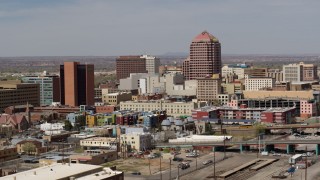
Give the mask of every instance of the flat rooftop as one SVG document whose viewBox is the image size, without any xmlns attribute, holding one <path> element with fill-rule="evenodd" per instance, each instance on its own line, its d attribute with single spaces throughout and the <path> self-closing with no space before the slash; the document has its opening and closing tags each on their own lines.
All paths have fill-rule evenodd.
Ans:
<svg viewBox="0 0 320 180">
<path fill-rule="evenodd" d="M 92 174 L 82 177 L 76 179 L 78 180 L 97 180 L 104 179 L 123 173 L 120 171 L 114 171 L 109 168 L 104 168 L 103 171 L 101 171 L 97 173 Z"/>
<path fill-rule="evenodd" d="M 18 173 L 3 177 L 0 178 L 3 180 L 14 180 L 14 176 L 16 180 L 53 180 L 67 178 L 79 174 L 87 172 L 91 171 L 91 173 L 89 174 L 102 171 L 103 167 L 101 166 L 85 164 L 75 164 L 71 163 L 69 167 L 68 163 L 65 164 L 58 163 L 56 163 L 58 164 L 53 164 L 49 166 L 42 167 L 26 171 Z"/>
<path fill-rule="evenodd" d="M 83 141 L 116 141 L 116 138 L 104 137 L 93 137 L 91 138 L 83 139 Z"/>
</svg>

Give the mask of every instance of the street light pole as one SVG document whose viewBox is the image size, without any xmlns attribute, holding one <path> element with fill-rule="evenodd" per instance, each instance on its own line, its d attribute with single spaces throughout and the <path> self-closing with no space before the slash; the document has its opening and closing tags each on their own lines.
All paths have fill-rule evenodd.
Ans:
<svg viewBox="0 0 320 180">
<path fill-rule="evenodd" d="M 216 180 L 216 168 L 215 170 L 216 163 L 215 150 L 215 146 L 213 147 L 214 149 L 214 180 Z"/>
<path fill-rule="evenodd" d="M 170 179 L 171 180 L 171 157 L 169 160 L 170 165 L 169 163 L 170 167 L 170 171 L 169 175 Z"/>
<path fill-rule="evenodd" d="M 150 158 L 148 158 L 149 164 L 149 173 L 151 176 L 151 169 Z"/>
<path fill-rule="evenodd" d="M 179 180 L 179 171 L 180 167 L 178 165 L 178 172 L 177 179 Z"/>
<path fill-rule="evenodd" d="M 162 180 L 162 176 L 161 167 L 161 155 L 159 159 L 160 159 L 160 180 Z"/>
<path fill-rule="evenodd" d="M 307 170 L 308 166 L 307 157 L 308 153 L 307 152 L 307 145 L 305 149 L 306 151 L 305 164 L 306 165 L 305 170 L 305 180 L 307 180 Z"/>
<path fill-rule="evenodd" d="M 224 134 L 222 127 L 223 129 L 223 123 L 220 112 L 218 115 L 218 116 L 220 123 L 220 129 L 221 135 L 223 132 L 224 138 L 223 140 L 224 146 L 223 150 L 224 148 L 224 155 L 223 159 L 226 159 L 226 152 L 225 137 L 225 132 Z"/>
</svg>

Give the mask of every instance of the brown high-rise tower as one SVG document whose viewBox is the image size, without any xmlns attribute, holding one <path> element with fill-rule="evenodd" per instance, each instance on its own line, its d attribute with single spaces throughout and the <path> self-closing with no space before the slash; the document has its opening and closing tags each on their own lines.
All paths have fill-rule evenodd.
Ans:
<svg viewBox="0 0 320 180">
<path fill-rule="evenodd" d="M 118 81 L 119 79 L 123 79 L 129 77 L 130 77 L 130 73 L 145 73 L 149 72 L 146 69 L 146 59 L 139 56 L 121 56 L 116 59 L 116 74 Z"/>
<path fill-rule="evenodd" d="M 60 69 L 61 91 L 61 104 L 66 105 L 72 106 L 87 105 L 94 105 L 94 64 L 87 64 L 83 65 L 78 62 L 65 62 L 64 65 L 60 65 Z"/>
<path fill-rule="evenodd" d="M 187 80 L 191 80 L 201 78 L 208 76 L 212 76 L 214 74 L 221 74 L 221 46 L 219 40 L 208 32 L 205 31 L 195 37 L 192 42 L 190 46 L 190 59 L 186 60 L 183 64 L 183 71 L 184 75 Z"/>
</svg>

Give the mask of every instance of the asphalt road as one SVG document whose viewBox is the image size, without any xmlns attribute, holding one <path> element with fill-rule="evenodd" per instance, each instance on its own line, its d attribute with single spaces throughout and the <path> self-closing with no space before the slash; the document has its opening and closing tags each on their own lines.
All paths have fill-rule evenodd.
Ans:
<svg viewBox="0 0 320 180">
<path fill-rule="evenodd" d="M 188 174 L 197 170 L 205 168 L 213 165 L 213 163 L 207 165 L 203 165 L 203 162 L 207 160 L 213 160 L 214 158 L 212 153 L 197 157 L 199 158 L 188 158 L 182 157 L 186 160 L 192 160 L 192 162 L 190 162 L 190 167 L 184 170 L 180 169 L 180 167 L 178 171 L 177 163 L 176 162 L 172 162 L 171 171 L 171 179 L 175 179 L 179 176 L 180 177 L 184 175 Z M 170 171 L 168 168 L 167 170 L 160 172 L 162 173 L 159 172 L 150 176 L 142 176 L 127 174 L 125 174 L 125 179 L 134 179 L 139 180 L 137 179 L 157 180 L 161 179 L 165 180 L 170 179 Z M 216 162 L 223 160 L 223 153 L 220 152 L 216 152 Z"/>
</svg>

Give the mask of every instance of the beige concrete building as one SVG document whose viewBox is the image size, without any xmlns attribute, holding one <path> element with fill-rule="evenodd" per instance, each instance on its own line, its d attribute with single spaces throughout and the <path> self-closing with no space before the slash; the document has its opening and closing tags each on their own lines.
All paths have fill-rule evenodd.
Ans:
<svg viewBox="0 0 320 180">
<path fill-rule="evenodd" d="M 122 79 L 120 79 L 120 84 L 118 88 L 120 90 L 130 90 L 139 89 L 139 80 L 148 76 L 150 75 L 146 73 L 130 73 L 130 76 L 126 78 Z"/>
<path fill-rule="evenodd" d="M 157 73 L 157 75 L 150 75 L 143 78 L 139 79 L 139 86 L 140 94 L 151 93 L 156 93 L 160 94 L 161 93 L 165 93 L 165 85 L 166 85 L 165 81 L 166 81 L 164 77 L 160 77 Z"/>
<path fill-rule="evenodd" d="M 229 94 L 218 94 L 217 97 L 218 101 L 220 105 L 227 105 L 231 98 L 231 95 Z"/>
<path fill-rule="evenodd" d="M 245 68 L 240 66 L 226 65 L 222 67 L 222 77 L 226 77 L 227 75 L 234 74 L 239 78 L 237 79 L 243 79 L 245 74 L 245 69 L 249 67 L 247 66 L 245 66 Z"/>
<path fill-rule="evenodd" d="M 293 64 L 283 65 L 283 71 L 284 81 L 287 82 L 294 82 L 307 81 L 311 81 L 318 80 L 317 67 L 317 65 L 311 64 L 304 64 L 303 62 L 299 62 L 301 63 Z"/>
<path fill-rule="evenodd" d="M 151 111 L 159 109 L 160 110 L 166 110 L 168 115 L 175 116 L 175 117 L 183 115 L 191 115 L 191 110 L 207 105 L 206 104 L 205 102 L 200 103 L 192 102 L 172 102 L 164 100 L 155 100 L 153 101 L 132 101 L 120 102 L 120 110 L 126 110 L 147 111 Z"/>
<path fill-rule="evenodd" d="M 267 68 L 249 68 L 245 69 L 245 74 L 251 77 L 253 77 L 262 78 L 267 77 Z"/>
<path fill-rule="evenodd" d="M 102 137 L 94 137 L 92 138 L 84 139 L 80 140 L 80 146 L 84 147 L 86 149 L 108 149 L 117 150 L 117 140 L 116 138 Z"/>
<path fill-rule="evenodd" d="M 265 88 L 273 88 L 275 85 L 275 80 L 272 78 L 261 78 L 251 77 L 247 75 L 245 75 L 245 90 L 248 91 L 256 91 Z"/>
<path fill-rule="evenodd" d="M 221 93 L 221 78 L 219 74 L 215 74 L 211 77 L 208 77 L 200 79 L 198 79 L 197 98 L 200 101 L 211 101 L 217 100 L 217 95 Z"/>
<path fill-rule="evenodd" d="M 127 101 L 132 99 L 132 94 L 128 92 L 117 92 L 119 93 L 115 93 L 107 94 L 105 103 L 112 105 L 117 105 L 121 102 L 123 101 Z"/>
<path fill-rule="evenodd" d="M 276 82 L 283 82 L 283 72 L 278 69 L 268 69 L 267 76 L 267 77 L 275 79 Z"/>
<path fill-rule="evenodd" d="M 245 87 L 243 83 L 241 82 L 233 82 L 235 83 L 222 84 L 223 92 L 223 93 L 230 94 L 240 93 L 245 90 Z"/>
<path fill-rule="evenodd" d="M 312 84 L 312 89 L 316 91 L 320 91 L 320 84 L 314 84 L 313 86 Z"/>
<path fill-rule="evenodd" d="M 302 64 L 290 64 L 286 65 L 283 65 L 283 80 L 286 82 L 298 82 L 303 81 L 303 68 Z"/>
<path fill-rule="evenodd" d="M 28 103 L 33 105 L 34 106 L 40 106 L 40 88 L 39 84 L 21 83 L 21 81 L 19 80 L 10 80 L 6 81 L 0 81 L 0 111 L 3 111 L 6 107 L 18 105 L 24 105 Z"/>
<path fill-rule="evenodd" d="M 243 94 L 244 95 L 244 99 L 264 99 L 268 97 L 277 98 L 290 98 L 297 99 L 297 98 L 301 99 L 310 100 L 314 99 L 313 91 L 312 90 L 310 91 L 244 91 Z"/>
<path fill-rule="evenodd" d="M 150 74 L 158 74 L 159 72 L 160 63 L 160 59 L 156 57 L 148 55 L 143 55 L 139 58 L 146 59 L 146 69 L 149 75 Z"/>
<path fill-rule="evenodd" d="M 170 73 L 172 74 L 167 74 L 165 75 L 166 87 L 166 91 L 167 95 L 174 96 L 174 95 L 179 96 L 195 96 L 197 92 L 197 80 L 189 80 L 185 81 L 184 78 L 185 77 L 181 74 L 177 74 L 177 73 L 174 74 Z"/>
<path fill-rule="evenodd" d="M 317 65 L 311 64 L 304 64 L 303 62 L 303 81 L 312 81 L 320 79 L 318 78 L 317 69 Z"/>
<path fill-rule="evenodd" d="M 152 145 L 151 141 L 152 139 L 151 134 L 147 133 L 129 133 L 127 134 L 121 134 L 120 137 L 120 147 L 121 147 L 125 145 L 132 149 L 133 150 L 138 151 L 142 151 L 150 149 L 152 149 Z"/>
</svg>

